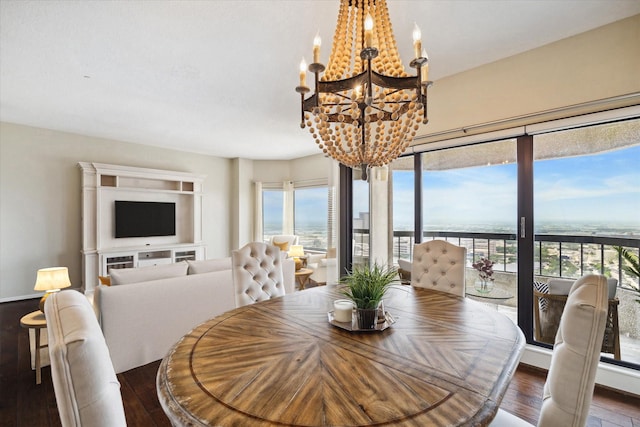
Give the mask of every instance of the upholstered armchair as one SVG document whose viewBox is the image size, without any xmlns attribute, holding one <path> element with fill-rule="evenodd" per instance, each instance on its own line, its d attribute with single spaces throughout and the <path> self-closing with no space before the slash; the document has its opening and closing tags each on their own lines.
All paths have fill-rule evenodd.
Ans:
<svg viewBox="0 0 640 427">
<path fill-rule="evenodd" d="M 125 426 L 126 422 L 120 387 L 112 363 L 106 343 L 92 306 L 84 295 L 76 291 L 69 290 L 53 293 L 45 302 L 45 314 L 47 321 L 48 345 L 50 356 L 52 381 L 58 409 L 62 426 Z"/>
<path fill-rule="evenodd" d="M 315 254 L 309 255 L 307 262 L 307 267 L 314 270 L 312 274 L 311 273 L 310 279 L 319 284 L 326 284 L 329 276 L 333 280 L 337 279 L 337 265 L 336 252 L 335 248 L 330 248 L 326 254 Z"/>
<path fill-rule="evenodd" d="M 466 248 L 454 245 L 443 240 L 433 240 L 414 245 L 413 259 L 411 275 L 411 285 L 450 293 L 464 297 L 465 293 L 465 270 Z"/>
<path fill-rule="evenodd" d="M 288 252 L 292 245 L 297 245 L 300 238 L 296 235 L 275 235 L 270 238 L 269 244 L 271 245 L 279 247 L 282 252 Z"/>
<path fill-rule="evenodd" d="M 238 307 L 280 296 L 285 295 L 285 288 L 282 269 L 281 252 L 278 247 L 259 242 L 252 242 L 237 250 L 232 251 L 232 272 L 236 305 Z"/>
<path fill-rule="evenodd" d="M 577 280 L 570 288 L 556 337 L 551 362 L 543 392 L 543 400 L 537 426 L 542 427 L 573 426 L 577 427 L 586 425 L 595 384 L 595 379 L 608 310 L 608 293 L 606 277 L 598 275 L 587 275 Z M 530 426 L 528 423 L 500 409 L 490 427 L 507 427 Z"/>
<path fill-rule="evenodd" d="M 553 345 L 569 291 L 575 280 L 569 279 L 557 279 L 553 278 L 544 283 L 534 282 L 534 337 L 536 341 Z M 619 301 L 616 297 L 617 285 L 617 279 L 608 277 L 607 282 L 608 310 L 607 319 L 601 350 L 604 353 L 613 353 L 615 359 L 621 360 L 618 315 Z"/>
</svg>

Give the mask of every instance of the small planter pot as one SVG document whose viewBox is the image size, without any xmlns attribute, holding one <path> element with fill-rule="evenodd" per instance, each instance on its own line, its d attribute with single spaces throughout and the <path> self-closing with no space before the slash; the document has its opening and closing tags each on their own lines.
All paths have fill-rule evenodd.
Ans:
<svg viewBox="0 0 640 427">
<path fill-rule="evenodd" d="M 377 308 L 371 309 L 363 309 L 357 308 L 356 311 L 357 320 L 359 329 L 375 329 L 377 324 L 378 310 Z"/>
</svg>

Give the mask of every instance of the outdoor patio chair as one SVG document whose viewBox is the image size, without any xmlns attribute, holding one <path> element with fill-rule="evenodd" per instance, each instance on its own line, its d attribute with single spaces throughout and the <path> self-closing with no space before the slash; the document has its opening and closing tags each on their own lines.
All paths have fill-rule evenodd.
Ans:
<svg viewBox="0 0 640 427">
<path fill-rule="evenodd" d="M 534 337 L 536 341 L 553 345 L 567 299 L 568 293 L 574 281 L 569 279 L 549 279 L 546 283 L 534 282 Z M 601 352 L 613 354 L 616 360 L 621 360 L 618 314 L 619 301 L 616 297 L 617 279 L 611 277 L 607 280 L 608 296 L 608 309 L 607 318 Z"/>
</svg>

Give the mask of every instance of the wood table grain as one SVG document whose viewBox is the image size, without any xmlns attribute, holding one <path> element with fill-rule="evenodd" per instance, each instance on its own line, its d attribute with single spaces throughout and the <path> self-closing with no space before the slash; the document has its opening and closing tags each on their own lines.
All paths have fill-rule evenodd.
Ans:
<svg viewBox="0 0 640 427">
<path fill-rule="evenodd" d="M 234 310 L 201 324 L 179 341 L 161 363 L 157 377 L 158 397 L 173 425 L 266 426 L 433 426 L 486 425 L 493 417 L 517 365 L 525 343 L 522 333 L 507 317 L 474 301 L 439 292 L 405 286 L 392 289 L 385 299 L 385 307 L 398 321 L 383 332 L 349 332 L 328 324 L 327 312 L 332 309 L 332 302 L 342 297 L 334 285 L 309 289 Z"/>
</svg>

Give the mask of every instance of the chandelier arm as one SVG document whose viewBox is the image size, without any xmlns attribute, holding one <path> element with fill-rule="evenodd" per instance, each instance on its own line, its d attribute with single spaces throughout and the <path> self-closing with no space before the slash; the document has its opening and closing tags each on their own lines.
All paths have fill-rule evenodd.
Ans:
<svg viewBox="0 0 640 427">
<path fill-rule="evenodd" d="M 318 85 L 318 90 L 323 93 L 336 93 L 350 90 L 359 85 L 363 84 L 366 80 L 366 71 L 357 75 L 344 79 L 332 81 L 320 81 Z"/>
<path fill-rule="evenodd" d="M 308 98 L 303 100 L 303 102 L 302 107 L 303 111 L 312 112 L 315 107 L 316 107 L 317 103 L 318 93 L 314 93 Z"/>
<path fill-rule="evenodd" d="M 378 86 L 393 89 L 399 90 L 410 89 L 414 89 L 420 86 L 419 76 L 396 77 L 390 76 L 386 76 L 378 73 L 374 70 L 372 70 L 372 83 Z"/>
<path fill-rule="evenodd" d="M 349 116 L 344 116 L 342 120 L 338 119 L 341 114 L 337 113 L 327 114 L 327 122 L 342 122 L 352 124 L 359 123 L 360 119 L 354 119 Z M 378 118 L 376 114 L 370 114 L 369 116 L 372 121 L 378 120 L 387 121 L 397 121 L 398 119 L 392 119 L 392 113 L 378 108 L 374 106 L 370 106 L 384 113 L 383 118 Z M 315 94 L 303 101 L 303 110 L 312 113 L 314 109 L 317 95 Z M 402 102 L 397 104 L 402 104 L 400 108 L 397 112 L 401 116 L 409 110 L 408 102 Z M 329 105 L 337 105 L 335 104 L 326 104 Z M 344 105 L 343 103 L 338 105 Z"/>
</svg>

